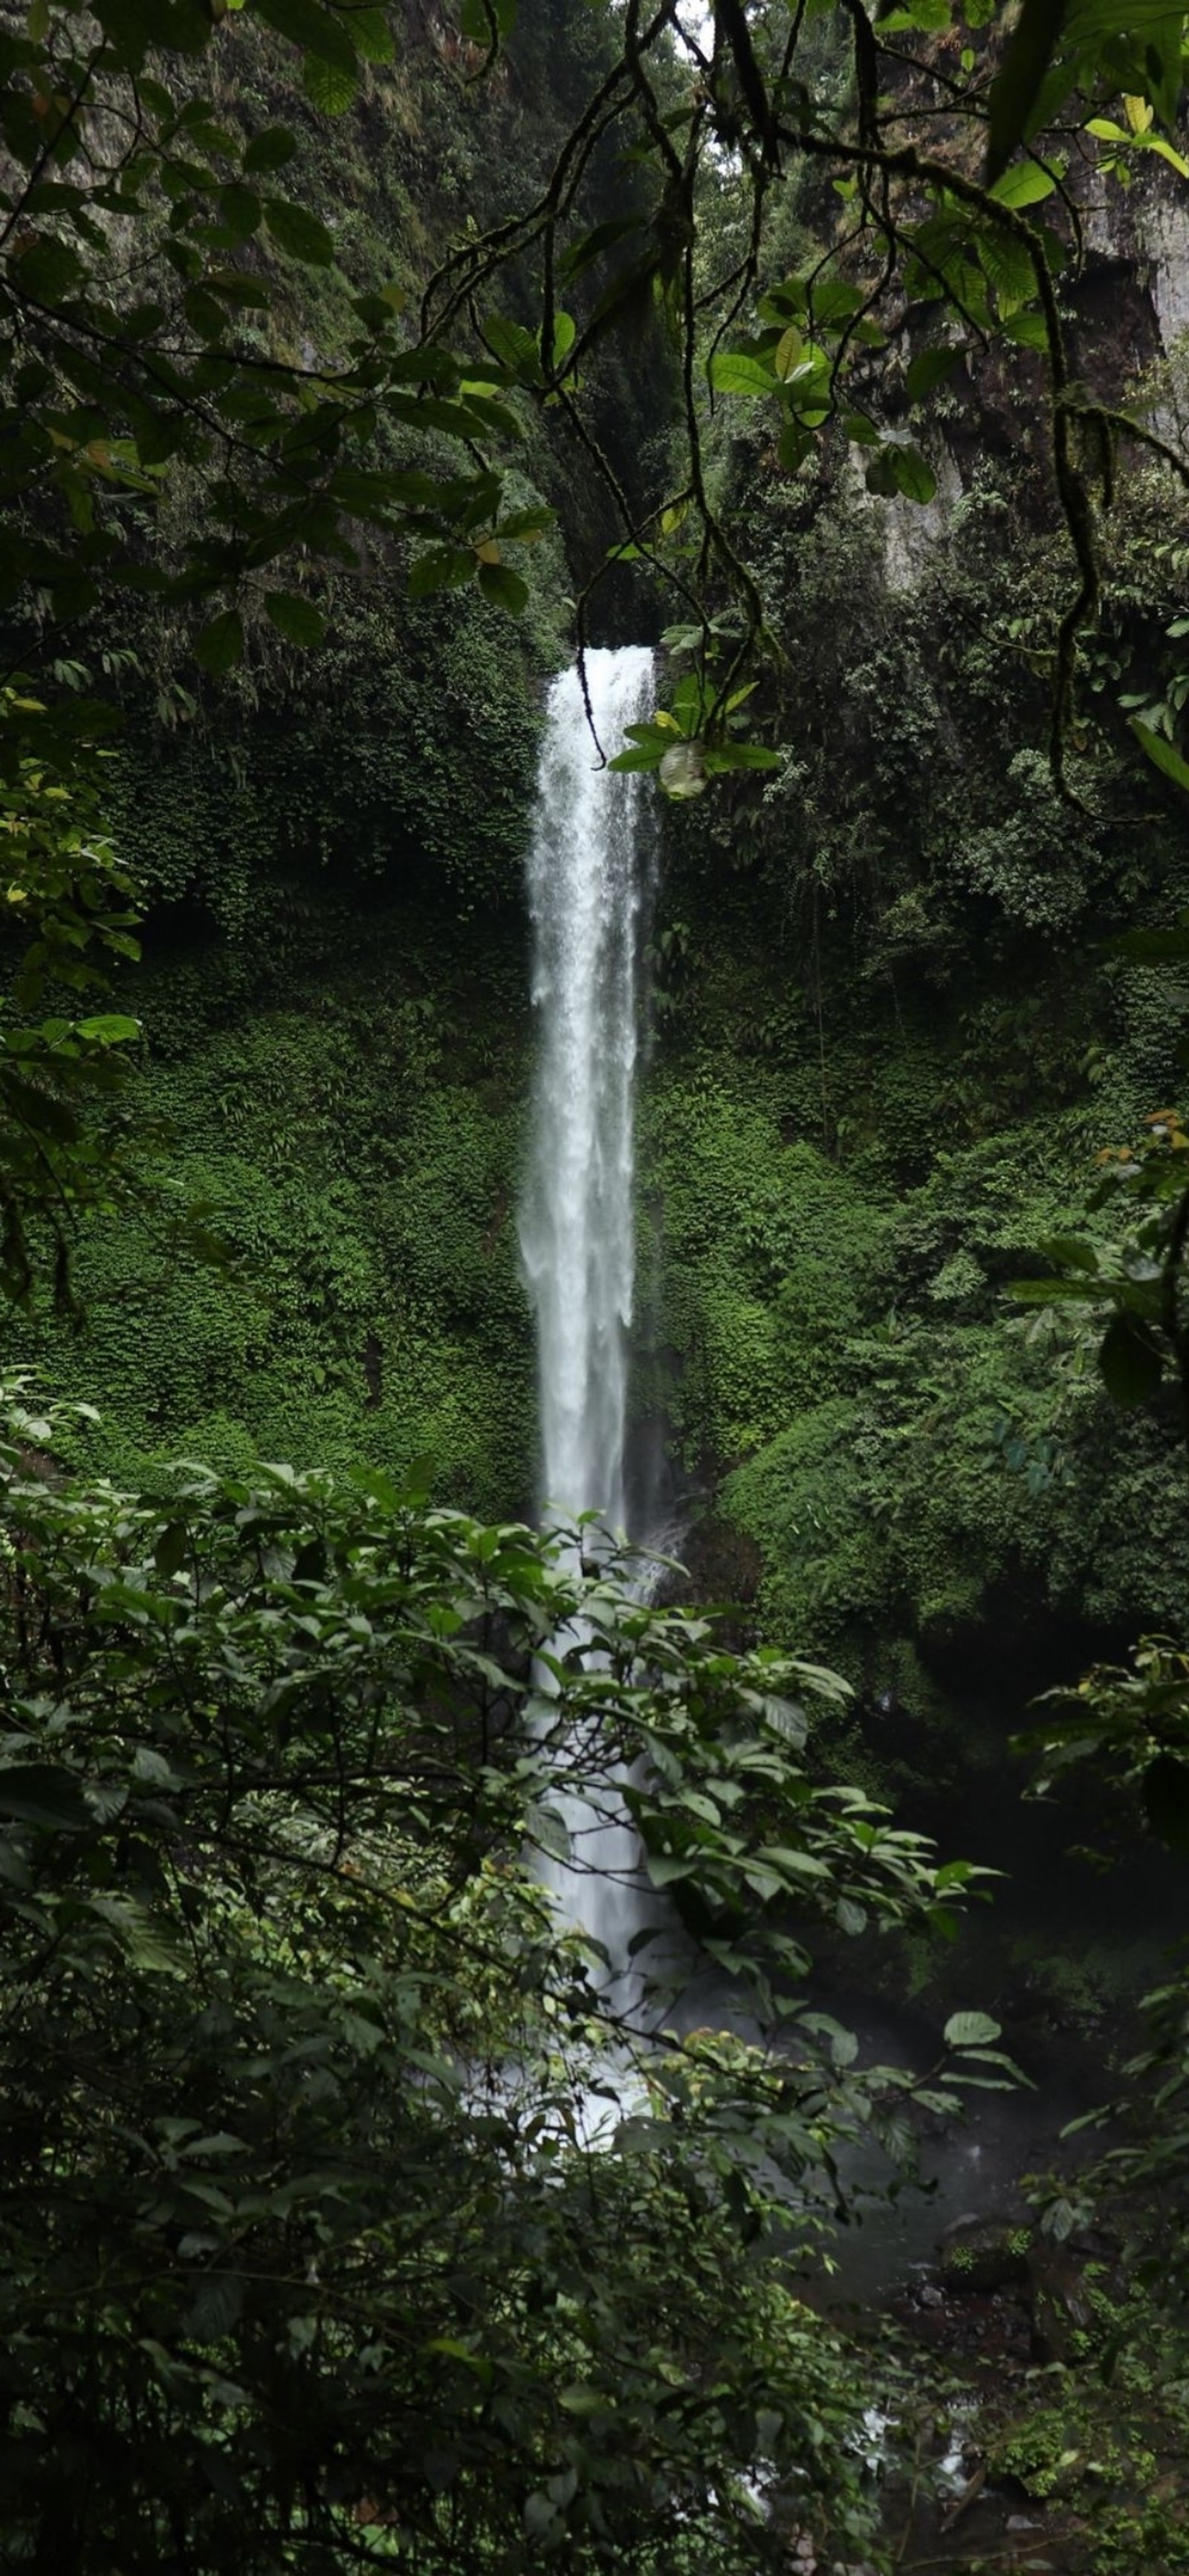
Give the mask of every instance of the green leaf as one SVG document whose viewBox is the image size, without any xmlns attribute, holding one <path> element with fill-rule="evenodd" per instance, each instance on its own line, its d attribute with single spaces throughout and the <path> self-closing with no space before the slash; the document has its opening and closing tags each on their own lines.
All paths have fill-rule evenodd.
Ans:
<svg viewBox="0 0 1189 2576">
<path fill-rule="evenodd" d="M 262 211 L 260 198 L 255 191 L 240 182 L 232 182 L 220 189 L 218 203 L 220 224 L 238 239 L 247 239 L 259 228 Z"/>
<path fill-rule="evenodd" d="M 291 161 L 297 152 L 297 139 L 290 130 L 280 125 L 264 129 L 251 140 L 244 154 L 243 169 L 247 175 L 265 174 L 277 171 Z"/>
<path fill-rule="evenodd" d="M 770 770 L 782 767 L 782 756 L 780 752 L 767 746 L 729 742 L 712 742 L 705 745 L 704 762 L 707 774 L 746 770 Z"/>
<path fill-rule="evenodd" d="M 78 1118 L 65 1102 L 49 1091 L 42 1089 L 6 1068 L 0 1081 L 0 1087 L 5 1105 L 21 1124 L 35 1133 L 65 1144 L 76 1143 L 81 1133 Z"/>
<path fill-rule="evenodd" d="M 358 67 L 354 60 L 349 64 L 328 61 L 323 55 L 311 51 L 306 54 L 303 66 L 303 87 L 312 104 L 321 113 L 331 117 L 341 115 L 352 105 L 358 91 Z"/>
<path fill-rule="evenodd" d="M 0 1815 L 13 1821 L 50 1830 L 75 1832 L 88 1829 L 94 1821 L 77 1777 L 58 1766 L 42 1763 L 0 1766 Z"/>
<path fill-rule="evenodd" d="M 958 2049 L 967 2048 L 982 2048 L 990 2046 L 1001 2036 L 1001 2026 L 986 2014 L 975 2011 L 964 2011 L 952 2015 L 945 2025 L 943 2035 L 947 2047 Z"/>
<path fill-rule="evenodd" d="M 558 2508 L 547 2493 L 538 2489 L 528 2495 L 523 2510 L 523 2523 L 526 2536 L 531 2540 L 543 2540 L 552 2533 L 560 2518 Z"/>
<path fill-rule="evenodd" d="M 1036 1248 L 1049 1260 L 1087 1274 L 1096 1275 L 1099 1270 L 1099 1255 L 1094 1246 L 1078 1238 L 1065 1236 L 1043 1239 Z"/>
<path fill-rule="evenodd" d="M 168 1578 L 177 1572 L 185 1560 L 189 1543 L 187 1527 L 184 1522 L 174 1521 L 167 1524 L 158 1537 L 154 1550 L 154 1564 L 158 1573 Z"/>
<path fill-rule="evenodd" d="M 771 396 L 779 392 L 780 384 L 772 367 L 756 357 L 747 353 L 718 350 L 711 359 L 707 375 L 712 390 L 723 394 L 750 397 Z"/>
<path fill-rule="evenodd" d="M 1146 1770 L 1143 1781 L 1143 1795 L 1146 1814 L 1152 1829 L 1163 1842 L 1181 1853 L 1189 1853 L 1189 1764 L 1168 1753 L 1161 1753 Z"/>
<path fill-rule="evenodd" d="M 125 1014 L 108 1013 L 92 1016 L 77 1023 L 78 1034 L 89 1043 L 97 1043 L 104 1046 L 133 1042 L 139 1039 L 142 1033 L 140 1021 Z"/>
<path fill-rule="evenodd" d="M 426 551 L 410 567 L 407 587 L 411 597 L 422 597 L 447 588 L 459 587 L 471 581 L 476 570 L 476 559 L 472 550 L 437 547 Z"/>
<path fill-rule="evenodd" d="M 321 643 L 325 634 L 325 619 L 321 610 L 306 596 L 285 592 L 267 594 L 265 604 L 267 613 L 272 623 L 288 641 L 304 647 L 312 647 Z"/>
<path fill-rule="evenodd" d="M 253 0 L 255 12 L 278 33 L 303 50 L 345 70 L 354 70 L 356 60 L 355 49 L 343 19 L 335 9 L 320 5 L 320 0 Z"/>
<path fill-rule="evenodd" d="M 1129 721 L 1132 732 L 1150 760 L 1175 784 L 1185 790 L 1189 790 L 1189 765 L 1168 741 L 1137 717 L 1131 717 Z"/>
<path fill-rule="evenodd" d="M 1100 1370 L 1112 1399 L 1123 1407 L 1131 1408 L 1151 1401 L 1161 1385 L 1163 1373 L 1160 1346 L 1147 1325 L 1128 1310 L 1114 1315 L 1099 1351 Z"/>
<path fill-rule="evenodd" d="M 1005 337 L 1015 345 L 1038 350 L 1046 350 L 1049 344 L 1049 334 L 1043 315 L 1037 310 L 1025 308 L 1011 313 L 1001 319 L 1000 327 Z"/>
<path fill-rule="evenodd" d="M 1019 1303 L 1036 1306 L 1066 1302 L 1102 1303 L 1105 1291 L 1101 1283 L 1089 1284 L 1085 1281 L 1055 1278 L 1022 1280 L 1009 1283 L 1004 1293 Z"/>
<path fill-rule="evenodd" d="M 991 194 L 997 202 L 1016 210 L 1044 201 L 1054 192 L 1056 182 L 1050 172 L 1035 160 L 1023 160 L 1004 170 L 992 187 Z"/>
<path fill-rule="evenodd" d="M 988 138 L 985 176 L 992 186 L 1005 171 L 1012 156 L 1028 132 L 1034 110 L 1061 35 L 1067 0 L 1025 0 L 1002 64 L 991 85 L 988 103 Z"/>
<path fill-rule="evenodd" d="M 554 371 L 559 368 L 574 343 L 577 333 L 577 327 L 573 316 L 564 310 L 558 310 L 554 317 L 554 334 L 551 364 Z"/>
<path fill-rule="evenodd" d="M 307 265 L 328 266 L 334 262 L 334 245 L 327 228 L 312 212 L 285 199 L 270 198 L 265 201 L 264 211 L 267 228 L 279 247 L 290 256 Z"/>
<path fill-rule="evenodd" d="M 788 419 L 783 423 L 778 444 L 778 455 L 781 466 L 787 473 L 795 473 L 814 451 L 817 442 L 812 431 L 798 420 Z"/>
<path fill-rule="evenodd" d="M 244 649 L 244 629 L 238 611 L 228 609 L 208 624 L 199 636 L 194 648 L 196 659 L 204 670 L 213 676 L 222 676 L 241 661 Z"/>
<path fill-rule="evenodd" d="M 1150 131 L 1130 137 L 1131 141 L 1141 149 L 1154 152 L 1171 166 L 1183 180 L 1189 180 L 1189 161 L 1169 143 L 1165 137 Z"/>
<path fill-rule="evenodd" d="M 573 1856 L 570 1835 L 563 1817 L 555 1809 L 537 1804 L 527 1810 L 525 1820 L 526 1832 L 540 1850 L 562 1864 L 568 1864 Z"/>
<path fill-rule="evenodd" d="M 534 334 L 524 326 L 494 312 L 485 318 L 482 327 L 482 339 L 499 364 L 521 382 L 537 385 L 542 381 L 540 350 Z"/>
<path fill-rule="evenodd" d="M 936 478 L 927 461 L 915 447 L 888 441 L 866 469 L 865 482 L 868 490 L 885 498 L 901 495 L 921 504 L 931 502 L 937 490 Z"/>
<path fill-rule="evenodd" d="M 478 574 L 478 585 L 485 598 L 498 607 L 515 615 L 521 614 L 529 598 L 528 587 L 521 577 L 504 564 L 480 562 Z"/>
<path fill-rule="evenodd" d="M 351 7 L 349 31 L 356 50 L 362 58 L 373 63 L 386 64 L 394 61 L 396 50 L 395 42 L 385 9 L 381 6 Z"/>
<path fill-rule="evenodd" d="M 556 524 L 556 512 L 545 504 L 537 507 L 511 513 L 497 522 L 496 533 L 500 539 L 515 542 L 532 543 L 543 533 Z"/>
<path fill-rule="evenodd" d="M 1121 934 L 1105 944 L 1111 953 L 1120 955 L 1136 963 L 1156 965 L 1189 961 L 1189 927 L 1171 927 L 1166 929 L 1139 929 Z"/>
</svg>

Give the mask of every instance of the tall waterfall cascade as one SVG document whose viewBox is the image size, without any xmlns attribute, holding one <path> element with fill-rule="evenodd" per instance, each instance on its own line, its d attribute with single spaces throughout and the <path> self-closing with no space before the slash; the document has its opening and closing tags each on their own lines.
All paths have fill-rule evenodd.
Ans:
<svg viewBox="0 0 1189 2576">
<path fill-rule="evenodd" d="M 529 868 L 529 893 L 535 940 L 533 998 L 539 1029 L 530 1171 L 520 1223 L 521 1251 L 537 1322 L 543 1507 L 565 1519 L 592 1508 L 615 1528 L 623 1523 L 627 1340 L 634 1299 L 634 1094 L 639 1045 L 640 931 L 649 887 L 639 780 L 601 765 L 590 722 L 607 763 L 624 747 L 626 726 L 651 712 L 653 657 L 646 648 L 632 647 L 586 654 L 589 719 L 578 671 L 568 670 L 551 683 Z"/>
<path fill-rule="evenodd" d="M 617 1530 L 624 1522 L 627 1338 L 632 1316 L 635 1262 L 633 1211 L 635 1085 L 640 1043 L 640 946 L 650 884 L 648 834 L 639 780 L 605 766 L 624 747 L 626 727 L 652 710 L 652 653 L 636 647 L 590 652 L 585 658 L 586 700 L 577 669 L 561 674 L 550 686 L 529 871 L 538 1042 L 529 1169 L 520 1218 L 520 1250 L 537 1322 L 542 1518 L 566 1523 L 590 1509 Z M 644 1919 L 635 1835 L 624 1813 L 617 1776 L 611 1767 L 580 1796 L 559 1797 L 573 1858 L 542 1865 L 561 1913 L 597 1938 L 621 1979 L 630 1940 Z"/>
</svg>

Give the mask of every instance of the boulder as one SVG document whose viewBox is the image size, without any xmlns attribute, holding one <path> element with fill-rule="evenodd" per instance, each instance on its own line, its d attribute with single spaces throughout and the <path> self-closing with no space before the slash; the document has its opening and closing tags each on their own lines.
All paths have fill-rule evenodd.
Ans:
<svg viewBox="0 0 1189 2576">
<path fill-rule="evenodd" d="M 951 2294 L 984 2294 L 1028 2285 L 1032 2230 L 1028 2224 L 1010 2216 L 971 2216 L 957 2218 L 945 2231 L 939 2243 L 940 2276 L 944 2289 Z"/>
</svg>

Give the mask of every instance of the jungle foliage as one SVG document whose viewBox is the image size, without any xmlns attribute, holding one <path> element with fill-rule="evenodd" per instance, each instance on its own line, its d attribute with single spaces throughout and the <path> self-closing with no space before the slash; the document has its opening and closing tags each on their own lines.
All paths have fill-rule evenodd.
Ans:
<svg viewBox="0 0 1189 2576">
<path fill-rule="evenodd" d="M 1053 781 L 1066 790 L 1074 696 L 1103 591 L 1100 520 L 1120 440 L 1181 469 L 1143 406 L 1109 404 L 1073 369 L 1061 296 L 1077 286 L 1084 246 L 1070 153 L 1121 177 L 1136 156 L 1185 167 L 1166 130 L 1175 112 L 1180 20 L 1144 32 L 1105 5 L 1005 37 L 982 6 L 944 31 L 930 0 L 884 27 L 858 10 L 777 17 L 724 5 L 699 36 L 680 25 L 674 4 L 609 18 L 575 51 L 585 95 L 562 98 L 537 192 L 376 275 L 376 238 L 310 202 L 303 124 L 351 117 L 396 63 L 406 33 L 389 10 L 349 0 L 276 0 L 235 8 L 109 0 L 90 18 L 35 0 L 0 30 L 0 114 L 9 161 L 0 252 L 6 434 L 0 460 L 9 674 L 37 663 L 54 683 L 5 703 L 18 828 L 30 724 L 38 770 L 75 791 L 81 744 L 101 739 L 114 711 L 60 644 L 113 602 L 199 624 L 196 662 L 217 680 L 252 653 L 312 648 L 327 626 L 326 571 L 400 560 L 411 596 L 471 586 L 495 609 L 525 609 L 524 554 L 552 523 L 551 507 L 511 472 L 535 424 L 556 428 L 619 514 L 620 538 L 580 587 L 579 643 L 598 584 L 630 558 L 670 589 L 684 622 L 669 637 L 690 666 L 624 758 L 689 796 L 722 772 L 779 766 L 772 746 L 747 740 L 753 661 L 775 641 L 762 590 L 712 488 L 715 411 L 759 405 L 784 476 L 849 443 L 873 496 L 925 503 L 936 478 L 909 425 L 975 348 L 1002 347 L 1042 363 L 1036 400 L 1077 580 L 1048 623 Z M 49 1220 L 61 1299 L 68 1302 L 67 1221 L 117 1163 L 75 1105 L 81 1083 L 109 1084 L 130 1031 L 108 1012 L 99 1038 L 76 1016 L 16 1026 L 13 1046 L 34 1064 L 7 1084 L 14 1133 L 0 1277 L 19 1298 L 29 1291 L 28 1215 Z M 606 433 L 606 346 L 667 328 L 673 336 L 680 433 L 675 482 L 650 492 L 622 470 Z M 439 46 L 441 80 L 491 91 L 533 29 L 482 6 Z M 18 896 L 61 952 L 96 892 L 32 834 Z M 790 195 L 831 184 L 842 209 L 789 274 L 772 274 Z M 275 55 L 302 104 L 294 118 L 263 115 Z M 604 212 L 614 155 L 632 180 Z M 1127 124 L 1103 114 L 1124 91 Z"/>
<path fill-rule="evenodd" d="M 831 2333 L 797 2304 L 796 2273 L 835 2205 L 841 2144 L 868 2131 L 908 2153 L 907 2104 L 954 2109 L 962 2083 L 1000 2080 L 995 2025 L 976 2013 L 954 2021 L 945 2082 L 857 2068 L 854 2038 L 797 2000 L 807 1957 L 789 1919 L 888 1924 L 949 1918 L 969 1880 L 856 1792 L 811 1782 L 803 1758 L 812 1712 L 842 1686 L 771 1653 L 729 1654 L 704 1620 L 634 1600 L 617 1563 L 583 1579 L 559 1542 L 430 1507 L 418 1478 L 263 1471 L 230 1481 L 184 1466 L 153 1496 L 66 1474 L 53 1457 L 58 1424 L 10 1391 L 0 1458 L 4 1564 L 0 1617 L 7 1698 L 0 1762 L 0 1906 L 4 1919 L 0 2532 L 8 2565 L 97 2571 L 520 2567 L 528 2550 L 572 2567 L 735 2569 L 784 2563 L 788 2524 L 862 2544 L 872 2517 L 854 2437 L 866 2396 Z M 560 1938 L 530 1856 L 583 1871 L 566 1817 L 626 1796 L 652 1881 L 694 1915 L 703 1947 L 768 2010 L 785 1998 L 797 2038 L 779 2058 L 722 2034 L 657 2043 L 676 1930 L 642 1933 L 626 1987 L 583 1932 Z M 756 2465 L 786 2516 L 758 2510 L 746 2484 Z"/>
</svg>

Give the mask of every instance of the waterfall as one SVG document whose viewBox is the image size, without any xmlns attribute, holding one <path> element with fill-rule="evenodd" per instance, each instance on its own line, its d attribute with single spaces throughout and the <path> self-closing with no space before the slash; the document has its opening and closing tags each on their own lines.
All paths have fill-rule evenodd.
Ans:
<svg viewBox="0 0 1189 2576">
<path fill-rule="evenodd" d="M 642 849 L 640 781 L 600 767 L 576 669 L 551 684 L 529 869 L 529 893 L 535 940 L 533 996 L 539 1027 L 530 1172 L 520 1224 L 521 1250 L 537 1322 L 543 1505 L 566 1519 L 593 1507 L 613 1526 L 623 1525 L 626 1340 L 633 1302 L 634 1087 L 638 1045 L 639 934 L 649 872 Z M 624 746 L 624 726 L 648 715 L 652 690 L 652 655 L 641 647 L 589 652 L 585 670 L 595 730 L 608 762 Z"/>
<path fill-rule="evenodd" d="M 627 1345 L 634 1286 L 634 1093 L 639 1041 L 639 946 L 650 872 L 640 781 L 601 766 L 576 669 L 551 684 L 528 874 L 534 945 L 533 999 L 539 1028 L 529 1169 L 520 1220 L 521 1253 L 537 1324 L 543 1517 L 566 1521 L 591 1508 L 613 1529 L 623 1524 Z M 645 1919 L 635 1836 L 625 1816 L 613 1766 L 576 1795 L 558 1796 L 573 1858 L 542 1865 L 562 1914 L 602 1942 L 623 1995 L 629 1940 Z M 644 648 L 589 652 L 585 674 L 595 732 L 607 762 L 624 746 L 626 725 L 649 714 L 652 696 L 652 655 Z"/>
</svg>

